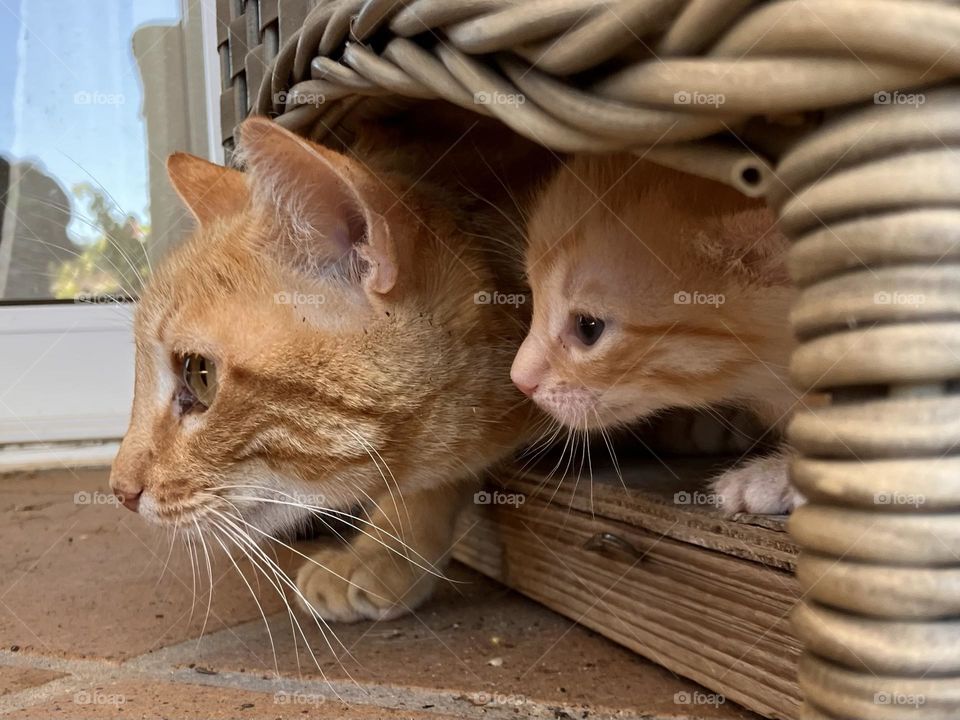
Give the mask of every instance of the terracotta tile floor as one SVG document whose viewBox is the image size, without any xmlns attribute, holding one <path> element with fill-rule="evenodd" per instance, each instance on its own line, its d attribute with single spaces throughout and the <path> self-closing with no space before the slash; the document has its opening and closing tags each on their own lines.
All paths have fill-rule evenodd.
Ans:
<svg viewBox="0 0 960 720">
<path fill-rule="evenodd" d="M 274 590 L 261 578 L 259 596 L 269 624 L 269 635 L 256 603 L 230 562 L 219 553 L 213 564 L 214 592 L 210 598 L 206 567 L 196 587 L 187 554 L 170 550 L 169 537 L 107 501 L 105 471 L 55 472 L 0 476 L 0 713 L 23 718 L 403 718 L 409 720 L 432 718 L 684 718 L 691 719 L 756 718 L 733 704 L 678 703 L 677 697 L 706 697 L 708 692 L 655 666 L 534 603 L 457 565 L 449 573 L 462 583 L 448 586 L 417 615 L 390 622 L 337 626 L 339 655 L 334 655 L 305 616 L 298 616 L 311 644 L 295 641 L 289 618 Z M 295 559 L 289 551 L 277 554 L 281 567 L 292 568 Z M 240 564 L 257 591 L 251 567 Z"/>
</svg>

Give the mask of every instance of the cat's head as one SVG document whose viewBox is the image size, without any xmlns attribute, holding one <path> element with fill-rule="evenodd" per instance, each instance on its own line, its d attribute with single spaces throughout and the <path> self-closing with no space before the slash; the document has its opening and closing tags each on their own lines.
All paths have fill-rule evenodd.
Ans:
<svg viewBox="0 0 960 720">
<path fill-rule="evenodd" d="M 169 254 L 143 294 L 136 315 L 136 384 L 131 423 L 113 467 L 110 483 L 115 492 L 150 521 L 185 525 L 238 509 L 262 527 L 278 527 L 309 514 L 296 505 L 349 509 L 390 484 L 415 482 L 425 467 L 443 474 L 458 417 L 434 426 L 434 406 L 469 409 L 469 405 L 497 405 L 475 395 L 470 379 L 489 380 L 491 361 L 473 348 L 483 325 L 473 294 L 490 283 L 466 252 L 454 259 L 437 232 L 452 232 L 435 208 L 389 173 L 373 173 L 358 159 L 312 144 L 264 119 L 253 118 L 242 125 L 240 151 L 247 169 L 244 174 L 180 153 L 167 162 L 171 182 L 198 222 L 197 231 Z M 512 391 L 508 380 L 490 385 Z M 458 391 L 457 404 L 445 395 Z"/>
<path fill-rule="evenodd" d="M 577 157 L 547 185 L 529 222 L 526 269 L 533 292 L 533 322 L 511 370 L 514 383 L 566 427 L 587 429 L 625 424 L 671 407 L 698 407 L 731 399 L 759 362 L 756 353 L 765 353 L 767 339 L 784 337 L 786 303 L 790 299 L 781 258 L 785 243 L 766 208 L 721 185 L 639 162 L 634 158 L 599 159 Z"/>
</svg>

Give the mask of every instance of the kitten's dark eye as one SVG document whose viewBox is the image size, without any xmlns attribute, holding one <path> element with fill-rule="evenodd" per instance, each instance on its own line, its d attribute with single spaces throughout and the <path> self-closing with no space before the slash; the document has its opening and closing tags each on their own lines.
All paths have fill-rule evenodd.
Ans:
<svg viewBox="0 0 960 720">
<path fill-rule="evenodd" d="M 596 343 L 604 331 L 605 323 L 603 320 L 589 316 L 578 314 L 574 318 L 575 326 L 575 331 L 578 338 L 584 345 L 591 346 Z"/>
<path fill-rule="evenodd" d="M 182 378 L 185 388 L 193 395 L 197 402 L 205 408 L 211 405 L 215 397 L 217 389 L 217 375 L 215 362 L 203 356 L 195 354 L 188 354 L 183 357 L 181 366 Z"/>
</svg>

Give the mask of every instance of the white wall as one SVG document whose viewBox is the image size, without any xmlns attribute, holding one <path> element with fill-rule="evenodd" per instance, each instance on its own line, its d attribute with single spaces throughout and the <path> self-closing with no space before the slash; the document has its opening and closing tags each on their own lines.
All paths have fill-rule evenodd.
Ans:
<svg viewBox="0 0 960 720">
<path fill-rule="evenodd" d="M 120 438 L 126 430 L 131 402 L 134 373 L 134 351 L 132 335 L 132 305 L 94 305 L 79 303 L 72 305 L 38 305 L 0 306 L 0 444 Z"/>
</svg>

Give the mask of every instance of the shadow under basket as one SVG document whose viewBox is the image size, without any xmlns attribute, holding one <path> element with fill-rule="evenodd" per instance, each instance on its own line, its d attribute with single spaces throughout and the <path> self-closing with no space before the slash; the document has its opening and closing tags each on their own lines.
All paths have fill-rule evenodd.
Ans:
<svg viewBox="0 0 960 720">
<path fill-rule="evenodd" d="M 716 473 L 716 463 L 706 459 L 650 459 L 633 459 L 621 468 L 593 466 L 591 480 L 585 467 L 579 480 L 550 477 L 552 466 L 521 472 L 518 465 L 505 468 L 478 494 L 460 519 L 455 558 L 678 674 L 693 679 L 713 692 L 765 716 L 792 720 L 799 717 L 800 691 L 795 680 L 801 647 L 791 629 L 789 615 L 801 596 L 793 571 L 798 549 L 785 531 L 785 517 L 744 515 L 726 518 L 712 504 L 705 480 Z"/>
</svg>

